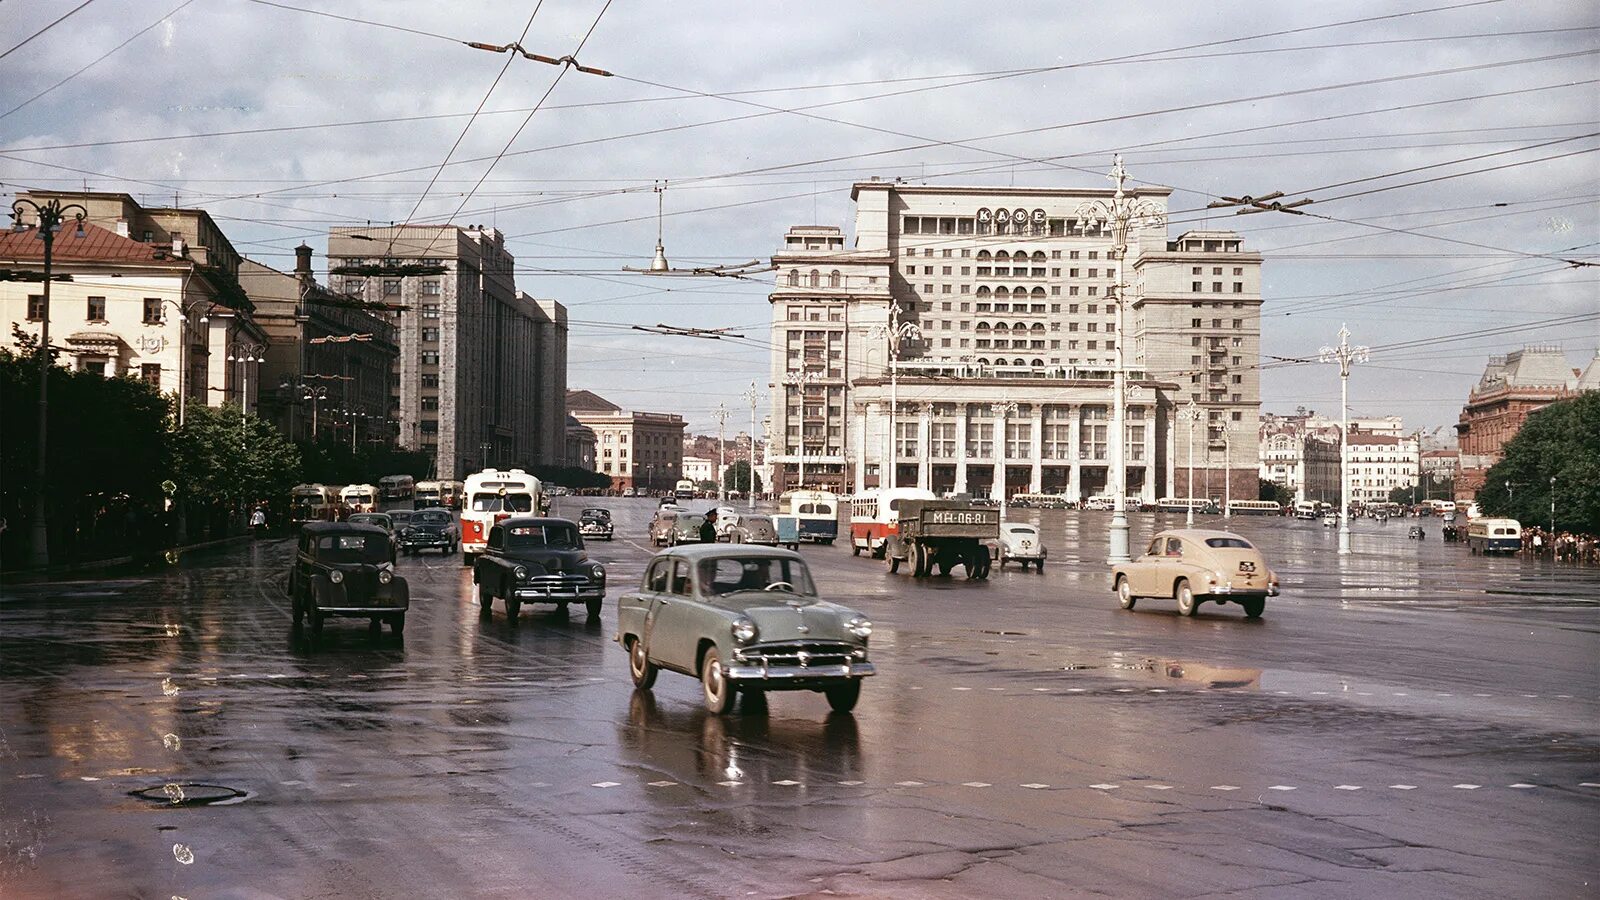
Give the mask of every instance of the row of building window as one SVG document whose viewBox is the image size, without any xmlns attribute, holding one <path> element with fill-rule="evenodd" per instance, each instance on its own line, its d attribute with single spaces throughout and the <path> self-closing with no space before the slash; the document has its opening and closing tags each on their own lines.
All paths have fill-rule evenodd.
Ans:
<svg viewBox="0 0 1600 900">
<path fill-rule="evenodd" d="M 1019 250 L 1008 256 L 1005 250 L 998 251 L 991 257 L 989 250 L 979 250 L 976 260 L 1016 260 L 1041 261 L 1045 259 L 1042 251 L 1035 251 L 1031 256 L 1025 251 Z M 1072 250 L 1067 252 L 1066 258 L 1072 260 L 1083 258 L 1090 260 L 1099 260 L 1101 251 L 1095 250 L 1082 251 Z M 921 257 L 934 257 L 933 248 L 925 247 L 921 248 Z M 940 258 L 953 258 L 953 251 L 949 247 L 941 251 Z M 907 257 L 915 257 L 919 248 L 907 247 L 904 254 Z M 1063 259 L 1063 250 L 1053 250 L 1050 255 L 1050 259 Z M 970 248 L 960 248 L 960 258 L 968 258 L 972 256 Z M 1106 260 L 1112 259 L 1111 251 L 1106 251 Z"/>
</svg>

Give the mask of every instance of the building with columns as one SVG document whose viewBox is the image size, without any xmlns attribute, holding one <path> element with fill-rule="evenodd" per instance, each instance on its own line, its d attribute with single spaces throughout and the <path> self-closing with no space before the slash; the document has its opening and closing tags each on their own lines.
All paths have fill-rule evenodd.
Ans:
<svg viewBox="0 0 1600 900">
<path fill-rule="evenodd" d="M 1085 211 L 1086 205 L 1111 199 L 1111 189 L 910 186 L 874 180 L 853 185 L 856 216 L 853 242 L 835 225 L 794 226 L 772 259 L 777 271 L 772 306 L 771 433 L 775 491 L 804 484 L 848 492 L 887 483 L 892 458 L 897 485 L 998 496 L 1026 492 L 1060 492 L 1078 500 L 1106 492 L 1117 323 L 1117 266 L 1109 223 Z M 1255 496 L 1261 255 L 1242 250 L 1240 237 L 1230 232 L 1188 232 L 1169 242 L 1163 225 L 1137 223 L 1130 231 L 1123 280 L 1127 281 L 1128 492 L 1146 502 L 1189 490 L 1173 481 L 1174 404 L 1193 396 L 1209 418 L 1203 446 L 1216 471 L 1209 494 L 1222 497 L 1224 473 L 1232 473 L 1234 496 Z M 1138 187 L 1128 194 L 1164 211 L 1169 188 Z M 921 333 L 891 346 L 890 328 L 913 322 Z"/>
<path fill-rule="evenodd" d="M 565 403 L 570 416 L 593 433 L 595 439 L 594 470 L 612 477 L 612 486 L 621 489 L 671 490 L 684 474 L 683 436 L 686 422 L 676 414 L 629 411 L 587 390 L 574 390 L 567 393 Z"/>
</svg>

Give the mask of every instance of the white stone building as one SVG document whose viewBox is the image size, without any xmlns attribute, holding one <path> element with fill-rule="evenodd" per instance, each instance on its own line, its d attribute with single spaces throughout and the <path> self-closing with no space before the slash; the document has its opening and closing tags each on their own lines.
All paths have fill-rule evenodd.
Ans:
<svg viewBox="0 0 1600 900">
<path fill-rule="evenodd" d="M 803 455 L 806 483 L 847 491 L 887 483 L 892 418 L 896 483 L 985 495 L 1046 491 L 1085 497 L 1107 491 L 1111 381 L 1116 354 L 1116 266 L 1108 227 L 1093 217 L 1080 224 L 1083 205 L 1111 198 L 1111 190 L 912 186 L 873 181 L 855 184 L 856 219 L 853 245 L 837 226 L 795 226 L 772 259 L 778 270 L 772 302 L 772 454 L 778 491 L 796 485 Z M 1135 227 L 1128 252 L 1128 491 L 1146 502 L 1189 489 L 1173 482 L 1173 403 L 1193 397 L 1206 411 L 1210 424 L 1202 443 L 1215 471 L 1208 494 L 1222 497 L 1225 473 L 1232 473 L 1234 496 L 1255 496 L 1257 387 L 1254 371 L 1259 357 L 1259 254 L 1242 251 L 1237 234 L 1193 231 L 1169 242 L 1164 227 Z M 922 332 L 894 358 L 887 335 L 892 309 Z M 1129 193 L 1164 210 L 1169 189 L 1136 188 Z M 1226 274 L 1190 277 L 1196 266 Z"/>
<path fill-rule="evenodd" d="M 1415 435 L 1374 434 L 1352 428 L 1348 442 L 1349 477 L 1352 502 L 1367 503 L 1388 501 L 1391 491 L 1397 488 L 1417 488 L 1421 462 L 1419 442 Z"/>
</svg>

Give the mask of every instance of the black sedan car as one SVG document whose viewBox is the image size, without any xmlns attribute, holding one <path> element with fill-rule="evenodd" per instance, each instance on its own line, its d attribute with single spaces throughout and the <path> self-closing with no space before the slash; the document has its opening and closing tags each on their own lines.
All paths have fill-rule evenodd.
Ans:
<svg viewBox="0 0 1600 900">
<path fill-rule="evenodd" d="M 502 598 L 508 619 L 515 624 L 523 603 L 553 603 L 564 613 L 570 603 L 583 603 L 590 618 L 599 616 L 607 582 L 604 567 L 588 559 L 577 523 L 565 519 L 526 516 L 509 518 L 491 527 L 485 551 L 475 560 L 473 578 L 483 616 L 490 615 L 495 597 Z"/>
<path fill-rule="evenodd" d="M 400 532 L 397 541 L 401 551 L 409 555 L 419 555 L 423 549 L 438 549 L 445 555 L 453 554 L 459 546 L 460 540 L 459 528 L 455 516 L 450 510 L 442 508 L 428 508 L 414 512 L 404 530 Z"/>
<path fill-rule="evenodd" d="M 375 525 L 345 522 L 314 522 L 302 527 L 289 580 L 294 625 L 298 629 L 308 619 L 313 636 L 320 636 L 326 618 L 334 616 L 367 618 L 374 634 L 387 622 L 396 635 L 403 633 L 410 592 L 406 580 L 394 572 L 389 532 Z"/>
</svg>

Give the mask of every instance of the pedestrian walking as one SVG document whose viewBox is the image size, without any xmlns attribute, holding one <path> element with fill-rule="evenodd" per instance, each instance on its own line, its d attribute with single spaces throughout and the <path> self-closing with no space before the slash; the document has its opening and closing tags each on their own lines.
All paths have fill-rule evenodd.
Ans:
<svg viewBox="0 0 1600 900">
<path fill-rule="evenodd" d="M 258 505 L 251 514 L 249 523 L 253 538 L 259 538 L 266 532 L 267 519 L 265 511 Z"/>
</svg>

